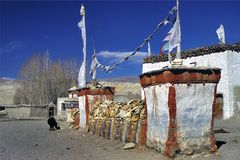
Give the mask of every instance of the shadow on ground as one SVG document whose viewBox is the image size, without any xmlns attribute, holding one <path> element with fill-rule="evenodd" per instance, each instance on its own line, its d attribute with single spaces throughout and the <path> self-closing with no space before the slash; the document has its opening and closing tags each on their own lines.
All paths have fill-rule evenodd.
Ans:
<svg viewBox="0 0 240 160">
<path fill-rule="evenodd" d="M 218 149 L 223 145 L 227 143 L 224 141 L 216 141 L 217 149 Z"/>
</svg>

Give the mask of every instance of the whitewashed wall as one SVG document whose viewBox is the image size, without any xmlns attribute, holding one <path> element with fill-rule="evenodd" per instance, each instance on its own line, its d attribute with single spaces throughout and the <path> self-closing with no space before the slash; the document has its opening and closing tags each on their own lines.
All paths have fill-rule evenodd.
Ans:
<svg viewBox="0 0 240 160">
<path fill-rule="evenodd" d="M 179 145 L 181 151 L 188 149 L 198 150 L 200 148 L 204 148 L 211 145 L 209 139 L 211 126 L 212 114 L 212 107 L 214 100 L 214 96 L 215 84 L 211 83 L 212 84 L 193 84 L 189 85 L 185 84 L 173 84 L 176 92 L 176 111 L 177 137 Z M 146 94 L 147 114 L 147 146 L 153 147 L 159 149 L 164 150 L 165 146 L 168 136 L 169 124 L 169 120 L 170 116 L 168 104 L 169 94 L 169 87 L 173 85 L 168 83 L 169 84 L 157 85 L 144 88 L 145 96 Z"/>
<path fill-rule="evenodd" d="M 178 129 L 178 139 L 181 150 L 188 148 L 195 145 L 200 146 L 206 146 L 209 144 L 208 140 L 210 133 L 212 114 L 212 107 L 214 99 L 214 92 L 216 84 L 191 84 L 190 86 L 186 84 L 176 84 L 174 85 L 176 92 L 176 108 L 177 112 L 176 117 Z"/>
<path fill-rule="evenodd" d="M 85 97 L 86 95 L 83 96 L 79 96 L 78 98 L 79 106 L 80 120 L 80 126 L 81 128 L 85 128 L 86 126 L 86 108 L 85 110 L 86 101 L 85 103 L 86 99 Z"/>
<path fill-rule="evenodd" d="M 229 88 L 229 106 L 234 106 L 228 111 L 231 113 L 231 117 L 234 113 L 234 109 L 237 109 L 240 102 L 240 95 L 234 95 L 234 87 L 238 86 L 239 88 L 240 86 L 240 53 L 234 52 L 229 52 L 228 56 L 227 54 L 228 64 L 228 72 L 229 82 L 228 80 Z M 238 96 L 238 100 L 237 98 L 236 96 Z"/>
<path fill-rule="evenodd" d="M 147 145 L 151 147 L 157 147 L 163 149 L 165 144 L 167 140 L 168 132 L 169 115 L 168 102 L 168 96 L 169 88 L 170 84 L 166 84 L 160 86 L 158 85 L 144 88 L 144 91 L 146 95 L 147 111 L 147 120 L 148 124 L 147 129 Z"/>
<path fill-rule="evenodd" d="M 57 115 L 59 116 L 63 116 L 64 115 L 65 116 L 66 115 L 66 111 L 63 111 L 62 108 L 62 104 L 66 102 L 64 101 L 76 101 L 79 99 L 75 98 L 68 98 L 64 97 L 62 98 L 58 98 L 57 101 Z"/>
<path fill-rule="evenodd" d="M 57 114 L 58 116 L 63 115 L 67 114 L 66 113 L 66 112 L 62 110 L 62 104 L 67 100 L 69 100 L 69 98 L 58 98 L 57 101 Z"/>
<path fill-rule="evenodd" d="M 236 104 L 239 102 L 233 102 L 233 87 L 238 85 L 239 87 L 240 83 L 240 53 L 233 51 L 226 51 L 224 52 L 214 53 L 207 55 L 200 56 L 187 58 L 188 59 L 184 59 L 184 62 L 183 62 L 185 66 L 193 66 L 190 62 L 198 62 L 195 64 L 199 67 L 217 67 L 222 69 L 221 72 L 221 78 L 218 87 L 217 93 L 222 93 L 223 95 L 223 119 L 227 119 L 232 117 L 234 113 L 234 104 Z M 151 71 L 158 70 L 165 66 L 169 66 L 169 62 L 159 62 L 157 63 L 147 63 L 143 64 L 142 74 Z"/>
</svg>

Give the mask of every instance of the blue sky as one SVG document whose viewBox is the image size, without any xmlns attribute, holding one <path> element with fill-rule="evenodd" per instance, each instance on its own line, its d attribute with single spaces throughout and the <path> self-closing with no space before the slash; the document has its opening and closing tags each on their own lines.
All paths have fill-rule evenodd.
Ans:
<svg viewBox="0 0 240 160">
<path fill-rule="evenodd" d="M 77 24 L 81 19 L 79 12 L 82 1 L 4 1 L 0 0 L 0 77 L 4 77 L 17 78 L 18 73 L 21 65 L 35 53 L 43 53 L 48 49 L 51 58 L 55 60 L 61 60 L 74 58 L 78 61 L 79 67 L 82 60 L 82 43 L 81 34 Z M 141 44 L 143 40 L 155 29 L 157 24 L 166 16 L 171 8 L 175 5 L 175 1 L 164 1 L 161 0 L 157 1 L 84 1 L 86 12 L 87 50 L 87 56 L 89 63 L 93 51 L 92 38 L 94 41 L 99 60 L 102 64 L 111 65 L 122 57 L 132 51 Z M 226 38 L 226 42 L 230 44 L 235 43 L 240 41 L 240 24 L 239 20 L 240 12 L 240 1 L 192 1 L 188 0 L 184 1 L 180 1 L 180 13 L 182 38 L 182 50 L 217 44 L 218 42 L 216 31 L 220 24 L 224 24 Z M 144 47 L 141 52 L 127 61 L 120 65 L 110 74 L 100 71 L 97 72 L 97 78 L 104 78 L 124 76 L 137 76 L 141 74 L 142 66 L 142 59 L 147 53 L 147 47 Z M 150 42 L 153 54 L 159 54 L 165 36 L 172 26 L 168 25 L 160 28 L 160 30 L 153 38 Z"/>
</svg>

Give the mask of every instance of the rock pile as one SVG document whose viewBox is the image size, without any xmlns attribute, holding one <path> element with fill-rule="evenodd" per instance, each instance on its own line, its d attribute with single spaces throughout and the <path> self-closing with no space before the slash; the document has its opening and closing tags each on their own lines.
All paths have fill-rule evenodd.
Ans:
<svg viewBox="0 0 240 160">
<path fill-rule="evenodd" d="M 111 119 L 118 118 L 125 119 L 129 119 L 134 122 L 138 121 L 140 117 L 140 119 L 144 119 L 145 117 L 145 115 L 144 102 L 139 100 L 132 100 L 127 103 L 121 103 L 119 102 L 115 103 L 112 101 L 98 102 L 93 106 L 93 110 L 90 115 L 90 119 Z"/>
<path fill-rule="evenodd" d="M 120 102 L 115 103 L 111 101 L 107 101 L 100 103 L 95 104 L 89 118 L 89 130 L 92 134 L 101 136 L 107 139 L 112 140 L 119 140 L 126 143 L 131 142 L 140 145 L 146 145 L 146 135 L 147 127 L 146 112 L 144 106 L 144 102 L 139 100 L 132 100 L 127 103 L 118 103 Z"/>
</svg>

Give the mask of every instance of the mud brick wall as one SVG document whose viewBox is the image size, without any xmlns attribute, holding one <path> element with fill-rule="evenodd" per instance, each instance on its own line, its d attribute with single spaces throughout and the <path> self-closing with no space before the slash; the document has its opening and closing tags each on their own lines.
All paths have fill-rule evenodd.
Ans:
<svg viewBox="0 0 240 160">
<path fill-rule="evenodd" d="M 47 117 L 48 115 L 48 111 L 47 106 L 39 106 L 37 107 L 31 107 L 30 117 Z"/>
<path fill-rule="evenodd" d="M 15 105 L 17 106 L 7 106 L 5 107 L 6 117 L 10 119 L 28 119 L 32 117 L 39 117 L 43 118 L 47 117 L 48 113 L 48 110 L 46 105 L 42 106 L 19 106 Z"/>
</svg>

